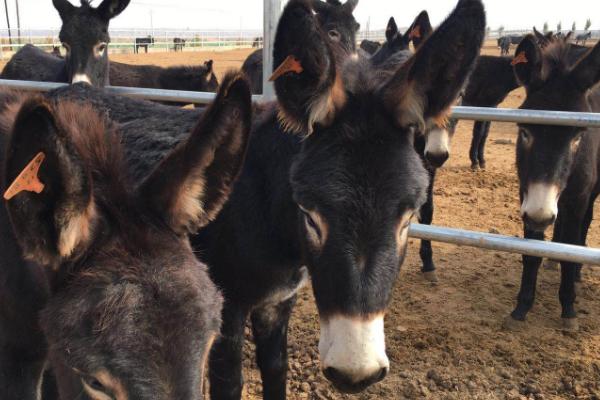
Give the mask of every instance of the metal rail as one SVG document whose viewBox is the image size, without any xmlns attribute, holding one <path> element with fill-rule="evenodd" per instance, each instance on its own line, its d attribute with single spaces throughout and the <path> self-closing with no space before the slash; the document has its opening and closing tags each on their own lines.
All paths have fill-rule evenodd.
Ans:
<svg viewBox="0 0 600 400">
<path fill-rule="evenodd" d="M 409 235 L 414 238 L 500 251 L 523 254 L 594 265 L 600 265 L 600 250 L 591 248 L 491 234 L 441 227 L 412 224 L 409 231 Z M 530 110 L 498 109 L 470 107 L 454 107 L 452 117 L 462 119 L 560 125 L 600 127 L 600 114 Z M 214 98 L 214 93 L 209 93 L 126 87 L 106 87 L 106 91 L 141 99 L 206 104 L 211 102 Z M 17 90 L 34 91 L 48 91 L 67 85 L 63 83 L 0 80 L 0 86 Z M 264 96 L 253 96 L 253 100 L 261 101 Z"/>
<path fill-rule="evenodd" d="M 600 265 L 600 249 L 528 239 L 485 233 L 449 228 L 416 224 L 411 224 L 409 230 L 409 236 L 415 238 L 458 245 L 512 253 L 528 255 L 591 265 Z"/>
<path fill-rule="evenodd" d="M 511 122 L 519 123 L 587 127 L 600 127 L 600 113 L 586 113 L 534 110 L 506 109 L 471 107 L 458 106 L 453 108 L 452 117 L 459 119 L 488 121 Z M 214 93 L 169 90 L 110 86 L 105 88 L 109 92 L 136 98 L 159 101 L 184 102 L 188 103 L 209 104 L 215 97 Z M 32 91 L 48 91 L 67 85 L 64 83 L 36 82 L 31 81 L 9 80 L 0 79 L 0 86 L 17 90 Z M 263 96 L 253 95 L 253 101 L 263 101 Z"/>
</svg>

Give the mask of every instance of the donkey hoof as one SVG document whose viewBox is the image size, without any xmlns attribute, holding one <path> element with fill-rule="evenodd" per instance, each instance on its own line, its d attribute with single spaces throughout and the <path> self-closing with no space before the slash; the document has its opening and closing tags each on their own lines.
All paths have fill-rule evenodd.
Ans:
<svg viewBox="0 0 600 400">
<path fill-rule="evenodd" d="M 579 330 L 579 326 L 578 319 L 576 318 L 562 318 L 562 330 L 565 331 L 572 332 L 576 332 Z"/>
<path fill-rule="evenodd" d="M 548 259 L 544 261 L 543 265 L 545 269 L 550 270 L 558 270 L 559 266 L 559 262 L 555 260 L 549 259 Z"/>
<path fill-rule="evenodd" d="M 508 317 L 506 317 L 502 325 L 502 327 L 504 330 L 516 332 L 522 331 L 526 328 L 526 324 L 525 321 L 522 321 L 514 319 L 510 314 Z"/>
<path fill-rule="evenodd" d="M 438 277 L 437 276 L 436 271 L 425 271 L 427 272 L 423 272 L 423 276 L 426 281 L 433 283 L 438 283 L 439 281 Z"/>
<path fill-rule="evenodd" d="M 479 170 L 479 164 L 475 162 L 471 164 L 471 169 L 472 171 L 476 171 Z"/>
<path fill-rule="evenodd" d="M 479 167 L 481 170 L 485 170 L 486 168 L 486 163 L 484 162 L 479 162 Z"/>
</svg>

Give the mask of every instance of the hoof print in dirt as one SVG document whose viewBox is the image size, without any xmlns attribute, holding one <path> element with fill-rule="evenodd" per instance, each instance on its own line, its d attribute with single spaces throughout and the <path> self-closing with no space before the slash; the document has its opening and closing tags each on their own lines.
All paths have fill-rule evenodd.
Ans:
<svg viewBox="0 0 600 400">
<path fill-rule="evenodd" d="M 502 325 L 502 327 L 504 330 L 516 332 L 524 330 L 527 326 L 525 321 L 522 321 L 514 319 L 513 317 L 509 315 L 510 316 L 506 317 Z"/>
</svg>

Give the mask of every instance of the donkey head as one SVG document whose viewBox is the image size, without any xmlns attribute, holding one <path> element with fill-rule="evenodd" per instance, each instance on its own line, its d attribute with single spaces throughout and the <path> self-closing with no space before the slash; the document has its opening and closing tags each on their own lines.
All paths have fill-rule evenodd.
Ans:
<svg viewBox="0 0 600 400">
<path fill-rule="evenodd" d="M 558 209 L 558 200 L 567 183 L 585 128 L 524 124 L 519 124 L 519 136 L 517 144 L 517 165 L 522 203 L 521 214 L 524 222 L 529 229 L 542 232 L 556 220 Z M 526 88 L 527 96 L 521 108 L 526 109 L 585 112 L 591 111 L 587 96 L 590 89 L 600 81 L 600 45 L 587 52 L 574 64 L 570 61 L 572 57 L 570 45 L 561 41 L 552 44 L 544 49 L 540 47 L 533 36 L 527 36 L 516 50 L 514 70 L 518 79 Z"/>
<path fill-rule="evenodd" d="M 91 8 L 89 0 L 81 0 L 81 7 L 75 7 L 67 0 L 53 0 L 54 6 L 59 13 L 63 23 L 59 37 L 66 50 L 66 61 L 67 75 L 70 83 L 85 82 L 97 87 L 102 87 L 108 84 L 108 53 L 107 48 L 110 41 L 108 30 L 110 20 L 121 13 L 127 6 L 131 0 L 105 0 L 96 8 Z"/>
<path fill-rule="evenodd" d="M 356 47 L 356 34 L 360 28 L 360 24 L 355 19 L 353 15 L 354 10 L 358 4 L 358 0 L 348 0 L 343 4 L 338 0 L 328 0 L 325 2 L 321 0 L 311 0 L 313 8 L 317 14 L 317 18 L 321 27 L 328 35 L 329 39 L 340 44 L 345 49 L 349 51 L 354 51 Z"/>
<path fill-rule="evenodd" d="M 394 18 L 391 16 L 386 29 L 386 41 L 378 52 L 373 56 L 372 61 L 374 65 L 380 65 L 385 62 L 396 53 L 409 50 L 410 41 L 412 41 L 416 50 L 433 31 L 427 11 L 422 11 L 416 18 L 412 24 L 404 34 L 400 32 Z"/>
<path fill-rule="evenodd" d="M 38 173 L 43 188 L 39 194 L 23 191 L 5 203 L 25 257 L 47 267 L 53 287 L 53 294 L 41 315 L 41 324 L 49 345 L 51 360 L 59 376 L 59 385 L 62 398 L 78 398 L 82 387 L 91 399 L 201 399 L 205 360 L 212 341 L 220 327 L 221 295 L 210 279 L 205 266 L 198 261 L 189 245 L 187 234 L 205 225 L 215 217 L 226 200 L 243 161 L 249 133 L 251 116 L 250 92 L 246 82 L 237 76 L 226 78 L 222 89 L 190 135 L 179 143 L 140 184 L 129 181 L 119 136 L 89 108 L 65 103 L 53 105 L 40 98 L 29 99 L 21 108 L 14 121 L 6 161 L 5 182 L 12 183 L 36 153 L 46 155 Z"/>
<path fill-rule="evenodd" d="M 479 52 L 485 27 L 484 10 L 480 0 L 462 0 L 454 12 L 408 61 L 386 74 L 374 69 L 368 60 L 349 56 L 343 58 L 318 23 L 308 2 L 291 0 L 280 18 L 274 49 L 274 65 L 280 65 L 286 60 L 294 59 L 295 71 L 280 74 L 275 83 L 279 104 L 279 116 L 283 125 L 304 136 L 303 146 L 293 163 L 290 176 L 294 199 L 298 206 L 299 224 L 321 322 L 320 355 L 324 375 L 344 392 L 357 392 L 382 379 L 388 371 L 389 363 L 385 350 L 384 315 L 406 249 L 408 229 L 411 218 L 424 202 L 428 180 L 426 171 L 413 145 L 414 135 L 444 116 L 463 84 Z"/>
</svg>

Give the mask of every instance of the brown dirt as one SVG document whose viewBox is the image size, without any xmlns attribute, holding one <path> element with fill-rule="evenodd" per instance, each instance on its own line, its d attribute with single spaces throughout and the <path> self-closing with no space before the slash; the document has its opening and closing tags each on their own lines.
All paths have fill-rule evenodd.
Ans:
<svg viewBox="0 0 600 400">
<path fill-rule="evenodd" d="M 506 332 L 500 326 L 512 309 L 519 286 L 521 266 L 520 256 L 434 243 L 434 259 L 437 264 L 440 282 L 435 285 L 424 281 L 419 271 L 418 241 L 411 239 L 408 256 L 400 274 L 386 318 L 387 351 L 391 362 L 391 372 L 383 382 L 356 396 L 346 396 L 335 392 L 320 373 L 317 348 L 319 332 L 318 317 L 309 287 L 301 293 L 291 323 L 289 338 L 290 367 L 288 399 L 419 399 L 600 399 L 600 300 L 600 270 L 585 269 L 577 306 L 581 325 L 579 333 L 565 333 L 560 330 L 560 309 L 557 296 L 560 276 L 559 271 L 541 269 L 536 303 L 522 332 Z M 461 121 L 454 139 L 452 157 L 437 177 L 434 224 L 511 235 L 521 235 L 514 155 L 515 124 L 493 123 L 488 142 L 486 171 L 470 172 L 468 152 L 473 122 Z M 219 76 L 227 69 L 239 67 L 251 49 L 224 52 L 166 53 L 111 56 L 113 60 L 138 64 L 151 63 L 165 66 L 186 63 L 199 63 L 212 57 Z M 243 399 L 255 400 L 261 398 L 260 376 L 255 367 L 252 345 L 248 339 L 245 349 L 244 371 L 246 382 Z M 523 90 L 517 90 L 509 96 L 503 107 L 518 107 L 524 98 Z M 588 243 L 597 248 L 600 244 L 600 230 L 594 221 Z M 483 52 L 498 55 L 499 50 L 489 43 Z"/>
</svg>

